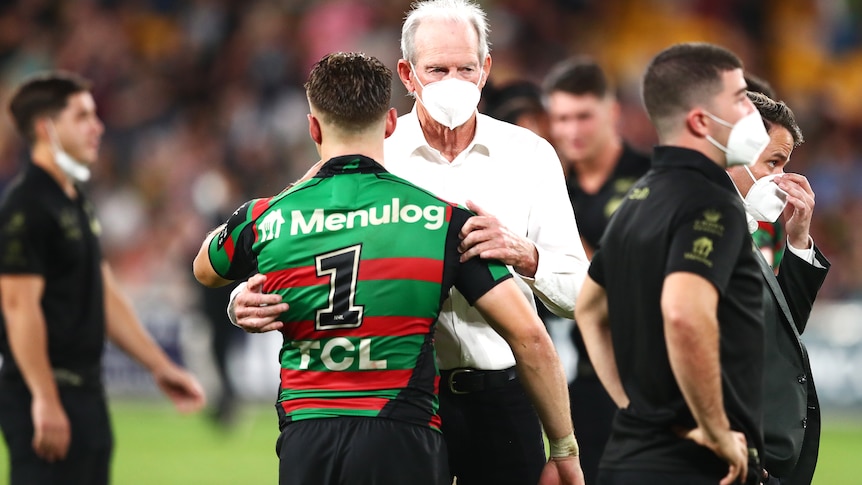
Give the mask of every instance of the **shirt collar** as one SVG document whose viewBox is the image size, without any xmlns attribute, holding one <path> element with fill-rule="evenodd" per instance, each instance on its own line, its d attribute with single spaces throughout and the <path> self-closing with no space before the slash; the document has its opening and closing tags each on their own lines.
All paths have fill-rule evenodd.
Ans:
<svg viewBox="0 0 862 485">
<path fill-rule="evenodd" d="M 410 152 L 413 153 L 420 148 L 425 147 L 434 150 L 427 141 L 418 119 L 417 102 L 409 113 L 399 120 L 399 127 L 403 124 L 410 128 L 405 131 L 409 134 L 405 139 Z M 490 155 L 491 140 L 493 136 L 490 118 L 480 113 L 477 113 L 477 124 L 473 139 L 464 151 L 466 153 L 475 148 L 481 148 L 486 155 Z M 396 126 L 396 130 L 400 129 Z"/>
<path fill-rule="evenodd" d="M 386 169 L 376 161 L 363 155 L 355 154 L 357 155 L 348 155 L 335 157 L 327 161 L 319 170 L 314 178 L 324 178 L 339 174 L 350 173 L 381 173 L 386 172 Z"/>
<path fill-rule="evenodd" d="M 661 168 L 673 168 L 692 169 L 701 173 L 713 182 L 725 189 L 733 193 L 737 193 L 735 186 L 726 170 L 718 165 L 699 151 L 673 146 L 656 146 L 653 153 L 652 167 L 656 169 Z"/>
</svg>

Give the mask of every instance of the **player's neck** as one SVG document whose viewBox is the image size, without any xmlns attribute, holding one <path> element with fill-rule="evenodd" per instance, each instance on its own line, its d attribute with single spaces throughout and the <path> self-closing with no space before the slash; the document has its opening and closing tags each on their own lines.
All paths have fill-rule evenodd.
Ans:
<svg viewBox="0 0 862 485">
<path fill-rule="evenodd" d="M 336 157 L 357 154 L 365 156 L 372 159 L 381 164 L 384 164 L 383 155 L 383 138 L 378 135 L 372 139 L 369 137 L 362 137 L 352 138 L 348 140 L 332 140 L 320 145 L 320 151 L 321 159 L 325 160 L 329 160 Z"/>
<path fill-rule="evenodd" d="M 31 150 L 31 159 L 33 163 L 41 168 L 50 175 L 71 200 L 77 198 L 77 190 L 72 180 L 66 175 L 55 161 L 53 152 L 48 144 L 37 141 Z"/>
</svg>

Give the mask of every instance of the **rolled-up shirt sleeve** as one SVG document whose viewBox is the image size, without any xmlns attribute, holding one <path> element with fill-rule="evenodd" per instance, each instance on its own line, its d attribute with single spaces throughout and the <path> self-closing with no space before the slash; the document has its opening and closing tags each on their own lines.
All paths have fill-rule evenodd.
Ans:
<svg viewBox="0 0 862 485">
<path fill-rule="evenodd" d="M 575 302 L 587 273 L 589 262 L 580 238 L 573 209 L 567 191 L 560 161 L 550 144 L 541 139 L 537 146 L 535 159 L 531 161 L 537 176 L 536 182 L 524 189 L 530 192 L 527 197 L 534 202 L 529 217 L 528 237 L 535 245 L 539 256 L 537 271 L 533 278 L 521 277 L 552 313 L 564 318 L 572 318 Z"/>
</svg>

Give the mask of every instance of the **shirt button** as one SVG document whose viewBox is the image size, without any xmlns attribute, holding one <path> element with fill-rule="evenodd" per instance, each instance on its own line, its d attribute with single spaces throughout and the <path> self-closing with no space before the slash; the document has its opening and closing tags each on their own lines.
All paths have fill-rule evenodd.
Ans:
<svg viewBox="0 0 862 485">
<path fill-rule="evenodd" d="M 807 428 L 807 418 L 803 418 L 801 421 L 802 426 L 804 429 Z"/>
<path fill-rule="evenodd" d="M 797 376 L 797 380 L 799 384 L 804 384 L 807 382 L 807 378 L 804 374 Z"/>
</svg>

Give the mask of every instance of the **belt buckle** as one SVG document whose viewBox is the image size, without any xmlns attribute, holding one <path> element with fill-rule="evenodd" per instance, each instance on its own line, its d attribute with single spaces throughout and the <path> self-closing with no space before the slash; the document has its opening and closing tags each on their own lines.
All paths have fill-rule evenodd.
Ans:
<svg viewBox="0 0 862 485">
<path fill-rule="evenodd" d="M 474 370 L 469 368 L 459 368 L 451 371 L 447 380 L 448 386 L 450 391 L 454 394 L 459 395 L 467 394 L 471 391 L 460 391 L 455 388 L 454 383 L 454 379 L 456 375 L 464 373 L 465 374 L 474 372 Z"/>
</svg>

